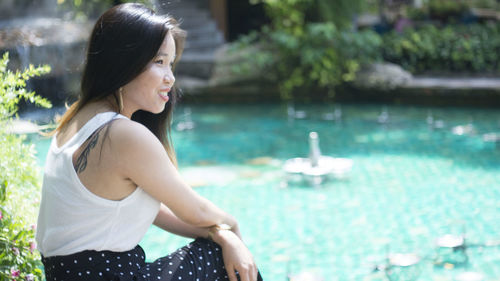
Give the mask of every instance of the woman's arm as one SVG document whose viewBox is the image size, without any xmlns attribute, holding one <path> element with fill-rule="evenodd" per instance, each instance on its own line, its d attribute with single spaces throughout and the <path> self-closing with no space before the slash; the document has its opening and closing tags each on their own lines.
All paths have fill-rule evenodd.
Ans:
<svg viewBox="0 0 500 281">
<path fill-rule="evenodd" d="M 204 237 L 208 237 L 210 227 L 198 227 L 188 224 L 181 220 L 167 207 L 162 203 L 159 212 L 153 224 L 164 230 L 184 237 L 191 238 Z"/>
<path fill-rule="evenodd" d="M 238 281 L 236 273 L 238 271 L 241 281 L 257 281 L 258 271 L 252 255 L 249 250 L 239 237 L 232 231 L 224 230 L 217 230 L 213 235 L 213 241 L 220 245 L 222 249 L 224 264 L 230 281 Z"/>
<path fill-rule="evenodd" d="M 210 227 L 198 227 L 188 224 L 181 220 L 167 207 L 163 204 L 161 204 L 161 207 L 157 216 L 153 224 L 164 230 L 184 237 L 191 238 L 195 238 L 200 237 L 209 238 L 210 229 L 214 226 Z M 241 238 L 238 227 L 230 228 L 237 236 Z"/>
<path fill-rule="evenodd" d="M 215 242 L 221 246 L 222 250 L 225 268 L 226 268 L 230 281 L 237 281 L 237 278 L 235 274 L 236 270 L 240 275 L 240 279 L 243 281 L 252 281 L 257 279 L 257 269 L 253 257 L 238 235 L 232 231 L 222 230 L 212 227 L 196 227 L 188 224 L 176 217 L 174 213 L 162 204 L 159 212 L 154 222 L 155 225 L 169 232 L 182 236 L 191 238 L 202 237 L 209 237 L 209 232 L 212 231 L 210 236 L 213 240 Z"/>
<path fill-rule="evenodd" d="M 128 179 L 168 207 L 177 218 L 190 225 L 202 228 L 224 223 L 229 225 L 238 232 L 238 226 L 236 220 L 207 199 L 202 197 L 186 184 L 169 158 L 164 148 L 157 138 L 146 127 L 136 122 L 122 119 L 116 121 L 109 131 L 109 142 L 113 159 L 117 166 L 119 172 L 124 179 Z"/>
<path fill-rule="evenodd" d="M 114 160 L 123 179 L 128 179 L 142 188 L 152 196 L 163 203 L 154 223 L 163 229 L 186 237 L 208 237 L 209 229 L 219 224 L 227 224 L 231 227 L 231 231 L 225 230 L 214 230 L 213 240 L 221 246 L 225 265 L 230 281 L 237 281 L 235 271 L 239 272 L 241 281 L 256 281 L 257 271 L 252 255 L 242 241 L 237 222 L 232 216 L 226 213 L 209 201 L 198 194 L 184 182 L 169 158 L 165 150 L 157 138 L 146 128 L 140 124 L 129 120 L 117 120 L 110 129 L 109 134 L 110 144 Z"/>
</svg>

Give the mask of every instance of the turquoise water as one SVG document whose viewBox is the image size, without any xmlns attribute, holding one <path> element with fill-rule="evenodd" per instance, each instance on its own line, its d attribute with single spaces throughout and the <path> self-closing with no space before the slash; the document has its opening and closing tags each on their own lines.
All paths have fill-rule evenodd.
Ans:
<svg viewBox="0 0 500 281">
<path fill-rule="evenodd" d="M 419 266 L 409 269 L 420 272 L 418 280 L 455 280 L 458 274 L 468 271 L 482 272 L 487 280 L 500 280 L 500 247 L 483 245 L 500 240 L 500 145 L 483 141 L 483 133 L 500 132 L 500 112 L 495 110 L 388 106 L 389 124 L 381 124 L 376 121 L 383 107 L 370 105 L 342 105 L 342 122 L 325 120 L 324 115 L 333 111 L 333 107 L 325 105 L 302 105 L 296 109 L 306 111 L 307 117 L 303 119 L 288 119 L 286 106 L 276 105 L 201 105 L 190 107 L 191 114 L 187 114 L 184 107 L 177 109 L 174 128 L 191 119 L 196 125 L 193 130 L 174 130 L 173 136 L 181 172 L 185 178 L 198 192 L 238 218 L 245 241 L 253 253 L 265 280 L 286 281 L 288 274 L 310 271 L 321 275 L 326 280 L 390 280 L 382 271 L 374 271 L 375 265 L 385 264 L 387 252 L 415 252 L 423 258 Z M 310 131 L 318 131 L 322 153 L 330 156 L 350 158 L 355 162 L 349 179 L 332 181 L 319 188 L 286 184 L 281 167 L 285 159 L 308 156 L 307 136 Z M 468 262 L 433 265 L 437 252 L 434 245 L 434 239 L 445 234 L 461 232 L 464 228 L 466 233 Z M 185 244 L 190 240 L 169 235 L 152 226 L 141 244 L 148 254 L 148 259 L 153 260 Z M 452 132 L 453 127 L 472 123 L 475 132 L 460 135 Z M 430 113 L 435 120 L 442 120 L 442 128 L 430 128 L 425 119 Z M 42 164 L 48 140 L 39 140 L 37 145 Z"/>
</svg>

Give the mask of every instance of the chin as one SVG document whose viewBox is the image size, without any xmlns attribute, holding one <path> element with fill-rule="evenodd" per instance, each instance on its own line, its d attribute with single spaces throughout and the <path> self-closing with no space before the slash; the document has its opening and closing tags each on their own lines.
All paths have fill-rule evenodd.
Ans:
<svg viewBox="0 0 500 281">
<path fill-rule="evenodd" d="M 164 111 L 168 102 L 158 102 L 154 103 L 144 104 L 143 105 L 141 109 L 144 111 L 146 111 L 153 114 L 158 114 Z"/>
<path fill-rule="evenodd" d="M 158 114 L 164 111 L 166 107 L 166 103 L 161 107 L 155 108 L 155 110 L 150 111 L 151 113 Z"/>
</svg>

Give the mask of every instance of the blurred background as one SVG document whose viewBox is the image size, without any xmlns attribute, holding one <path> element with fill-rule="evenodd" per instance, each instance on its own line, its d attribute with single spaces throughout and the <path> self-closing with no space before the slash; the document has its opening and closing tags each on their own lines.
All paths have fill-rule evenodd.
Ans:
<svg viewBox="0 0 500 281">
<path fill-rule="evenodd" d="M 138 0 L 161 13 L 171 13 L 188 33 L 186 48 L 175 73 L 181 99 L 174 117 L 172 135 L 179 161 L 179 169 L 186 180 L 198 192 L 238 218 L 246 243 L 254 255 L 265 280 L 277 281 L 384 280 L 439 280 L 454 281 L 477 280 L 500 280 L 500 103 L 500 0 Z M 0 280 L 40 280 L 42 269 L 33 240 L 42 169 L 51 140 L 36 133 L 41 130 L 53 127 L 54 121 L 77 96 L 87 40 L 93 23 L 104 10 L 126 1 L 111 0 L 0 0 L 0 11 L 0 85 Z M 152 227 L 141 243 L 151 261 L 189 242 Z M 47 104 L 29 95 L 30 90 L 52 102 L 52 109 L 40 109 L 30 103 Z M 29 65 L 48 65 L 51 69 L 36 70 Z"/>
<path fill-rule="evenodd" d="M 287 101 L 297 99 L 321 101 L 325 100 L 454 104 L 499 105 L 497 76 L 500 68 L 498 57 L 500 43 L 498 25 L 500 4 L 495 0 L 329 0 L 286 0 L 282 1 L 264 0 L 173 0 L 169 1 L 141 0 L 161 13 L 172 13 L 189 33 L 183 59 L 176 72 L 179 87 L 183 90 L 186 102 Z M 51 74 L 32 80 L 29 86 L 56 104 L 74 99 L 78 92 L 80 74 L 87 37 L 94 21 L 105 9 L 125 1 L 112 0 L 3 0 L 0 4 L 0 51 L 10 53 L 10 69 L 17 69 L 32 64 L 49 64 L 52 68 Z"/>
</svg>

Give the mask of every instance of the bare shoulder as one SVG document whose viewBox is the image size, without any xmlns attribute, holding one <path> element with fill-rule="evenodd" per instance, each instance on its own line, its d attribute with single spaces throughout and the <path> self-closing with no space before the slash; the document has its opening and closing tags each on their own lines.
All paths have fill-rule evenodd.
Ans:
<svg viewBox="0 0 500 281">
<path fill-rule="evenodd" d="M 135 121 L 123 118 L 118 118 L 113 121 L 113 125 L 110 128 L 110 133 L 115 137 L 133 137 L 137 135 L 139 136 L 150 137 L 148 136 L 154 137 L 154 135 L 143 125 Z"/>
<path fill-rule="evenodd" d="M 140 123 L 126 119 L 119 119 L 114 121 L 109 130 L 109 144 L 110 154 L 115 168 L 122 177 L 129 179 L 138 185 L 157 198 L 159 198 L 161 187 L 168 179 L 172 180 L 176 172 L 172 163 L 169 158 L 165 149 L 159 140 L 150 130 Z"/>
<path fill-rule="evenodd" d="M 164 148 L 156 136 L 147 128 L 143 125 L 132 120 L 124 119 L 118 119 L 113 122 L 109 129 L 109 139 L 112 150 L 118 153 L 129 153 L 133 152 L 146 153 L 150 151 L 160 150 L 164 152 Z"/>
</svg>

